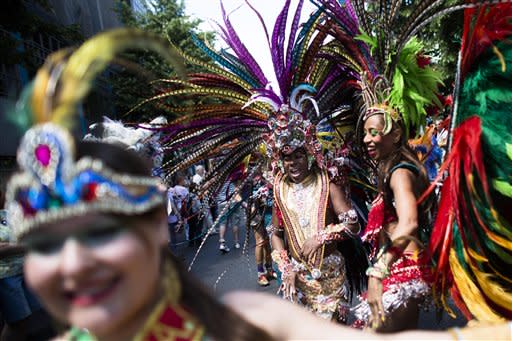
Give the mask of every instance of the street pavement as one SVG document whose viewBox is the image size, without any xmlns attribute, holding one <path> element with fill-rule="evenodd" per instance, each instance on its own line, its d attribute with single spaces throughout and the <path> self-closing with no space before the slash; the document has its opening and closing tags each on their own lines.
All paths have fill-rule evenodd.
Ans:
<svg viewBox="0 0 512 341">
<path fill-rule="evenodd" d="M 255 243 L 252 234 L 244 252 L 245 229 L 240 230 L 240 240 L 241 248 L 235 250 L 232 233 L 228 230 L 226 238 L 226 245 L 232 250 L 228 253 L 224 254 L 219 251 L 219 235 L 210 235 L 203 246 L 192 267 L 191 272 L 198 278 L 219 297 L 228 292 L 235 290 L 251 290 L 265 292 L 272 294 L 276 293 L 278 288 L 276 280 L 271 281 L 269 286 L 265 287 L 259 286 L 256 281 L 257 280 L 254 250 Z M 196 247 L 189 247 L 185 244 L 178 247 L 178 255 L 182 255 L 186 265 L 189 266 L 198 248 Z"/>
<path fill-rule="evenodd" d="M 242 247 L 235 250 L 232 233 L 228 230 L 226 238 L 228 247 L 232 250 L 228 253 L 223 255 L 219 250 L 218 235 L 210 235 L 204 244 L 192 267 L 191 272 L 210 289 L 212 290 L 216 297 L 220 297 L 224 294 L 234 290 L 249 290 L 261 292 L 265 292 L 271 295 L 275 294 L 278 289 L 277 281 L 271 281 L 269 286 L 265 287 L 258 286 L 257 281 L 254 253 L 254 239 L 252 235 L 249 238 L 245 252 L 244 247 L 245 229 L 240 230 L 240 240 Z M 419 329 L 445 329 L 451 327 L 465 325 L 465 320 L 461 317 L 453 319 L 444 312 L 439 316 L 432 308 L 431 310 L 420 314 L 420 318 Z M 188 267 L 197 251 L 198 247 L 189 247 L 186 242 L 178 246 L 178 255 L 185 263 Z M 181 240 L 184 236 L 178 236 Z"/>
</svg>

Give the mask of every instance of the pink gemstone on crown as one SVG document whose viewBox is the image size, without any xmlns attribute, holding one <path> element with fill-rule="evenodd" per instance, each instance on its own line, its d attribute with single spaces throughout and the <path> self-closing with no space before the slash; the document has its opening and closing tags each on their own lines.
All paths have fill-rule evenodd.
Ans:
<svg viewBox="0 0 512 341">
<path fill-rule="evenodd" d="M 44 144 L 40 144 L 36 147 L 35 152 L 35 154 L 36 158 L 42 166 L 46 167 L 49 165 L 51 158 L 51 150 L 49 146 Z"/>
</svg>

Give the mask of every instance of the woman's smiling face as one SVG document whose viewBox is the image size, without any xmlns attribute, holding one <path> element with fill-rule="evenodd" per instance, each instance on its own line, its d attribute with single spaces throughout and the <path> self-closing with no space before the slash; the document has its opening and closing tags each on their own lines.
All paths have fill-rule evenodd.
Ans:
<svg viewBox="0 0 512 341">
<path fill-rule="evenodd" d="M 398 142 L 400 136 L 398 131 L 394 129 L 389 133 L 385 135 L 381 134 L 385 126 L 384 118 L 382 114 L 375 114 L 366 119 L 364 126 L 363 137 L 364 135 L 363 141 L 366 146 L 368 154 L 371 158 L 377 161 L 384 159 L 392 153 L 396 148 L 395 144 Z"/>
<path fill-rule="evenodd" d="M 282 156 L 283 167 L 285 172 L 293 182 L 298 183 L 302 182 L 309 174 L 308 163 L 308 159 L 306 151 L 302 148 L 299 148 L 289 154 Z"/>
<path fill-rule="evenodd" d="M 52 315 L 62 322 L 81 328 L 85 328 L 98 337 L 114 335 L 145 309 L 148 304 L 152 304 L 159 292 L 159 283 L 161 263 L 161 251 L 167 241 L 165 219 L 160 223 L 153 219 L 126 218 L 105 214 L 90 214 L 50 225 L 26 237 L 26 243 L 29 250 L 25 263 L 26 279 Z"/>
</svg>

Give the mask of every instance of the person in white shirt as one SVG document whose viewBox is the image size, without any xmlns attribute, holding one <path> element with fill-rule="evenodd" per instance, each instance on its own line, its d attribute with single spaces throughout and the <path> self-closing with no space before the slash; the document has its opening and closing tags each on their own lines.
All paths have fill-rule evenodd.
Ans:
<svg viewBox="0 0 512 341">
<path fill-rule="evenodd" d="M 233 231 L 234 243 L 235 249 L 239 249 L 241 246 L 239 242 L 239 227 L 242 226 L 244 219 L 244 213 L 242 207 L 246 204 L 242 202 L 242 198 L 239 193 L 235 194 L 235 190 L 236 186 L 234 181 L 227 180 L 217 194 L 216 200 L 219 214 L 224 214 L 220 221 L 219 228 L 219 249 L 222 253 L 226 253 L 230 251 L 229 247 L 226 245 L 225 234 L 228 226 Z M 231 200 L 232 195 L 236 196 L 234 200 Z M 227 208 L 228 202 L 230 207 Z"/>
<path fill-rule="evenodd" d="M 196 165 L 195 168 L 195 173 L 193 177 L 192 178 L 192 182 L 198 185 L 200 185 L 202 182 L 204 178 L 205 172 L 204 166 L 200 165 Z"/>
</svg>

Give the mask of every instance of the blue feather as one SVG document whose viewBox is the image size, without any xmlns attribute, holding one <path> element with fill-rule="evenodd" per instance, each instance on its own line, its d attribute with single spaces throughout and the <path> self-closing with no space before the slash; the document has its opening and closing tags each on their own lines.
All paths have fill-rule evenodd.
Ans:
<svg viewBox="0 0 512 341">
<path fill-rule="evenodd" d="M 214 51 L 212 50 L 202 41 L 194 34 L 192 32 L 191 36 L 193 41 L 195 45 L 203 51 L 213 60 L 224 67 L 243 80 L 251 85 L 251 87 L 258 87 L 259 83 L 245 71 L 234 65 L 225 58 L 224 58 Z"/>
<path fill-rule="evenodd" d="M 293 52 L 293 61 L 292 65 L 298 66 L 299 62 L 298 58 L 300 57 L 301 52 L 305 49 L 304 45 L 310 43 L 305 39 L 315 23 L 322 12 L 318 10 L 310 16 L 307 22 L 303 24 L 301 29 L 297 37 L 297 43 Z"/>
</svg>

